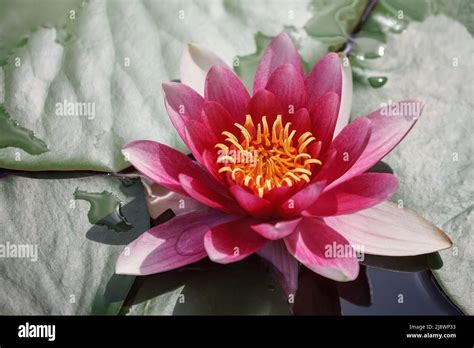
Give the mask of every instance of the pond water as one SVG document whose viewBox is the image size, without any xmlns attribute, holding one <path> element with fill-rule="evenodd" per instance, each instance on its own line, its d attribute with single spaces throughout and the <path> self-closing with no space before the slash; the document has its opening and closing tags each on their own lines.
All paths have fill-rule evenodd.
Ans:
<svg viewBox="0 0 474 348">
<path fill-rule="evenodd" d="M 430 272 L 416 272 L 412 273 L 402 272 L 397 272 L 368 267 L 368 273 L 372 288 L 372 305 L 368 307 L 356 306 L 344 300 L 341 301 L 343 315 L 461 315 L 463 314 L 447 297 L 442 291 Z"/>
</svg>

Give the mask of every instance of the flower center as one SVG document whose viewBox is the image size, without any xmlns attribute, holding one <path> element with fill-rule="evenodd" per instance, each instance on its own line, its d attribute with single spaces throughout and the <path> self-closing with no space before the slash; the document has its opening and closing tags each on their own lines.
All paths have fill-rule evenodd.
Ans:
<svg viewBox="0 0 474 348">
<path fill-rule="evenodd" d="M 223 164 L 218 173 L 228 173 L 228 177 L 236 183 L 248 187 L 261 197 L 267 192 L 276 187 L 289 186 L 302 182 L 309 183 L 313 165 L 321 165 L 321 161 L 312 157 L 307 151 L 309 145 L 316 140 L 309 131 L 304 133 L 294 140 L 296 130 L 291 130 L 291 121 L 283 125 L 281 115 L 278 115 L 271 128 L 265 115 L 261 118 L 261 122 L 255 126 L 251 115 L 247 115 L 244 125 L 237 123 L 235 125 L 241 133 L 237 136 L 227 130 L 221 133 L 226 136 L 225 143 L 219 143 L 215 147 L 219 149 L 218 163 Z"/>
</svg>

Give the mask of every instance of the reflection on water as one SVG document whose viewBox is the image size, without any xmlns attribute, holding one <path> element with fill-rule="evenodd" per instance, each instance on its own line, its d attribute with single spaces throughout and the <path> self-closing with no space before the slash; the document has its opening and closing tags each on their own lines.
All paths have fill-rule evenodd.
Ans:
<svg viewBox="0 0 474 348">
<path fill-rule="evenodd" d="M 451 303 L 440 289 L 436 283 L 430 272 L 421 272 L 409 273 L 388 271 L 369 267 L 368 271 L 372 289 L 372 304 L 368 307 L 357 306 L 341 299 L 342 314 L 346 315 L 462 315 L 463 313 Z"/>
</svg>

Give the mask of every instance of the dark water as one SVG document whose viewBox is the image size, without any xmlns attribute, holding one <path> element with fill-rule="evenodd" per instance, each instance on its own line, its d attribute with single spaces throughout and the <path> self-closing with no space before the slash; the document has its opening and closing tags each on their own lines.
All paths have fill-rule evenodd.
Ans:
<svg viewBox="0 0 474 348">
<path fill-rule="evenodd" d="M 463 314 L 446 296 L 441 290 L 436 282 L 430 272 L 420 272 L 410 273 L 389 271 L 368 267 L 369 278 L 372 286 L 372 305 L 368 307 L 356 306 L 344 300 L 341 301 L 342 311 L 344 315 L 461 315 Z"/>
</svg>

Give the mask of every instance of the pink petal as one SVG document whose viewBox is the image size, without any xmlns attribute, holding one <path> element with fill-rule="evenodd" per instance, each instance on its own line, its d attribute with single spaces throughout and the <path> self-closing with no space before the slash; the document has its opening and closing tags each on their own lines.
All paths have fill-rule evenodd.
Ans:
<svg viewBox="0 0 474 348">
<path fill-rule="evenodd" d="M 321 151 L 324 153 L 331 144 L 336 126 L 340 101 L 339 96 L 333 92 L 328 92 L 321 97 L 314 103 L 310 112 L 310 116 L 312 127 L 312 133 L 322 144 Z"/>
<path fill-rule="evenodd" d="M 174 82 L 170 83 L 164 83 L 162 85 L 164 93 L 165 106 L 172 124 L 187 146 L 188 144 L 185 133 L 185 125 L 188 120 L 192 120 L 199 121 L 201 118 L 201 113 L 204 103 L 204 99 L 195 91 L 191 88 L 183 84 Z"/>
<path fill-rule="evenodd" d="M 203 204 L 215 209 L 219 209 L 225 212 L 235 214 L 243 213 L 243 211 L 227 193 L 216 183 L 210 179 L 205 182 L 184 174 L 179 174 L 179 181 L 182 187 L 188 195 Z"/>
<path fill-rule="evenodd" d="M 373 207 L 348 215 L 328 217 L 323 220 L 347 239 L 351 244 L 359 247 L 361 251 L 370 254 L 393 256 L 409 256 L 429 253 L 448 248 L 453 244 L 448 236 L 434 225 L 408 209 L 400 208 L 395 204 L 390 202 L 384 202 Z"/>
<path fill-rule="evenodd" d="M 321 141 L 317 141 L 310 144 L 307 149 L 307 153 L 313 158 L 319 159 L 320 157 L 322 145 Z M 326 163 L 325 161 L 324 163 Z"/>
<path fill-rule="evenodd" d="M 221 138 L 217 137 L 213 129 L 209 128 L 210 127 L 204 123 L 206 122 L 201 123 L 193 121 L 188 121 L 185 128 L 185 133 L 188 140 L 188 147 L 195 158 L 200 164 L 204 166 L 208 173 L 212 175 L 214 179 L 222 184 L 224 184 L 223 176 L 217 171 L 220 167 L 217 163 L 218 155 L 220 154 L 219 150 L 215 148 L 215 144 L 223 142 Z M 207 116 L 203 115 L 203 119 Z M 202 135 L 206 133 L 206 137 Z"/>
<path fill-rule="evenodd" d="M 300 190 L 292 196 L 285 202 L 280 206 L 280 211 L 281 216 L 288 217 L 295 216 L 299 214 L 315 203 L 317 201 L 320 194 L 326 185 L 325 181 L 317 181 L 307 185 Z"/>
<path fill-rule="evenodd" d="M 180 215 L 202 209 L 207 209 L 206 206 L 189 197 L 169 190 L 153 182 L 146 177 L 142 177 L 141 180 L 145 189 L 145 198 L 149 215 L 152 219 L 156 219 L 166 211 L 166 210 L 171 209 L 175 215 Z"/>
<path fill-rule="evenodd" d="M 334 53 L 328 53 L 318 61 L 306 78 L 305 82 L 308 98 L 307 104 L 311 107 L 319 98 L 329 92 L 334 92 L 339 96 L 341 96 L 342 84 L 342 66 L 338 54 Z"/>
<path fill-rule="evenodd" d="M 288 120 L 292 123 L 292 128 L 296 130 L 297 131 L 297 135 L 300 135 L 308 131 L 312 131 L 312 123 L 309 114 L 308 110 L 305 108 L 299 108 L 301 109 L 297 110 L 295 114 L 290 116 Z M 313 143 L 309 145 L 313 145 Z"/>
<path fill-rule="evenodd" d="M 185 129 L 185 133 L 188 147 L 191 152 L 195 158 L 199 163 L 203 163 L 202 155 L 205 150 L 215 150 L 214 146 L 218 143 L 218 139 L 214 135 L 214 134 L 204 123 L 196 121 L 190 120 L 186 123 Z M 205 137 L 201 136 L 204 134 L 208 135 Z"/>
<path fill-rule="evenodd" d="M 285 111 L 277 97 L 269 91 L 265 90 L 261 90 L 252 96 L 252 97 L 247 107 L 246 114 L 250 114 L 253 118 L 255 124 L 259 123 L 262 116 L 267 116 L 267 121 L 271 126 L 278 115 L 283 115 Z"/>
<path fill-rule="evenodd" d="M 205 97 L 206 101 L 214 101 L 220 103 L 230 114 L 235 122 L 242 123 L 245 119 L 245 111 L 250 98 L 249 94 L 242 82 L 231 69 L 220 66 L 214 66 L 209 71 L 206 78 L 205 87 Z"/>
<path fill-rule="evenodd" d="M 271 43 L 267 46 L 257 67 L 256 73 L 253 86 L 253 92 L 254 94 L 265 87 L 272 73 L 282 64 L 292 64 L 303 77 L 304 72 L 300 57 L 290 37 L 285 33 L 281 33 L 272 40 Z"/>
<path fill-rule="evenodd" d="M 352 105 L 353 84 L 352 83 L 352 71 L 349 59 L 347 57 L 344 53 L 338 53 L 342 68 L 342 82 L 340 102 L 339 114 L 338 114 L 336 127 L 334 132 L 334 136 L 338 135 L 339 133 L 349 122 Z"/>
<path fill-rule="evenodd" d="M 251 226 L 252 229 L 264 237 L 271 240 L 276 240 L 281 239 L 287 236 L 293 232 L 298 224 L 301 220 L 301 218 L 296 218 L 291 220 L 283 220 L 275 222 L 260 222 Z"/>
<path fill-rule="evenodd" d="M 339 281 L 346 281 L 353 280 L 358 276 L 359 266 L 355 253 L 350 246 L 347 240 L 323 222 L 315 218 L 304 218 L 297 227 L 295 232 L 289 236 L 285 238 L 285 243 L 289 252 L 299 261 L 314 272 L 331 279 Z M 341 256 L 339 249 L 346 251 Z"/>
<path fill-rule="evenodd" d="M 218 103 L 212 101 L 204 103 L 202 118 L 205 125 L 213 134 L 214 138 L 222 140 L 223 137 L 222 134 L 223 131 L 235 131 L 234 121 L 235 122 L 230 114 L 223 106 Z"/>
<path fill-rule="evenodd" d="M 269 191 L 265 192 L 263 198 L 266 200 L 271 202 L 273 206 L 281 205 L 285 202 L 287 202 L 289 198 L 301 189 L 302 188 L 297 185 L 290 186 L 292 187 L 286 186 L 276 187 Z"/>
<path fill-rule="evenodd" d="M 194 178 L 203 184 L 208 186 L 212 179 L 203 169 L 182 153 L 166 145 L 151 141 L 134 141 L 125 145 L 122 151 L 125 156 L 133 165 L 137 170 L 155 182 L 171 190 L 182 194 L 187 195 L 186 191 L 182 188 L 179 179 L 179 174 L 184 174 Z"/>
<path fill-rule="evenodd" d="M 283 241 L 268 241 L 257 253 L 272 264 L 277 271 L 280 277 L 280 282 L 284 291 L 286 296 L 295 295 L 298 287 L 298 280 L 299 264 L 293 256 L 289 254 Z"/>
<path fill-rule="evenodd" d="M 201 157 L 202 162 L 200 162 L 207 170 L 212 176 L 215 180 L 219 182 L 225 186 L 229 185 L 221 173 L 218 173 L 220 166 L 217 162 L 219 152 L 215 149 L 211 150 L 204 150 L 202 154 L 201 155 L 202 159 Z"/>
<path fill-rule="evenodd" d="M 266 218 L 272 215 L 273 209 L 271 202 L 263 198 L 259 197 L 253 193 L 249 192 L 242 187 L 237 185 L 233 185 L 230 187 L 230 191 L 237 201 L 241 207 L 251 215 L 258 218 Z"/>
<path fill-rule="evenodd" d="M 407 100 L 409 101 L 405 101 L 392 104 L 395 105 L 404 105 L 401 103 L 410 103 L 407 105 L 419 105 L 418 110 L 413 115 L 405 116 L 383 116 L 383 108 L 376 111 L 365 117 L 359 118 L 352 124 L 360 119 L 365 119 L 370 120 L 371 128 L 371 135 L 367 145 L 363 152 L 354 165 L 340 178 L 331 186 L 336 185 L 354 176 L 361 174 L 374 165 L 392 150 L 406 135 L 414 125 L 421 114 L 423 108 L 420 102 Z"/>
<path fill-rule="evenodd" d="M 321 171 L 316 175 L 319 180 L 325 180 L 329 183 L 340 177 L 350 169 L 361 155 L 366 147 L 371 133 L 370 122 L 367 118 L 360 118 L 351 123 L 343 129 L 343 130 L 334 140 L 329 150 L 333 150 L 337 151 L 335 157 L 329 162 L 324 162 Z"/>
<path fill-rule="evenodd" d="M 282 64 L 274 70 L 269 79 L 265 89 L 273 93 L 279 100 L 285 111 L 285 114 L 291 114 L 300 108 L 305 106 L 306 100 L 306 93 L 304 81 L 304 76 L 299 72 L 293 64 Z"/>
<path fill-rule="evenodd" d="M 231 216 L 220 213 L 215 210 L 208 209 L 188 213 L 178 216 L 163 224 L 156 226 L 144 233 L 133 242 L 126 247 L 119 257 L 116 267 L 116 273 L 121 274 L 144 275 L 158 273 L 174 269 L 197 261 L 207 256 L 204 246 L 204 236 L 208 230 L 217 225 L 230 221 L 236 218 Z"/>
<path fill-rule="evenodd" d="M 335 215 L 348 214 L 371 207 L 388 199 L 399 187 L 397 178 L 394 175 L 386 173 L 366 173 L 355 177 L 323 193 L 319 198 L 315 204 L 308 208 L 304 215 L 313 216 L 330 216 Z"/>
<path fill-rule="evenodd" d="M 256 220 L 249 218 L 243 218 L 238 220 L 233 221 L 216 226 L 210 229 L 206 234 L 204 238 L 204 245 L 208 255 L 212 261 L 224 264 L 235 262 L 243 259 L 259 250 L 268 241 L 250 228 Z"/>
<path fill-rule="evenodd" d="M 214 128 L 210 128 L 205 122 L 202 123 L 194 121 L 188 121 L 185 128 L 185 132 L 188 142 L 188 147 L 195 158 L 200 164 L 204 166 L 209 173 L 219 182 L 224 183 L 222 175 L 218 171 L 220 166 L 217 162 L 218 158 L 222 155 L 222 150 L 216 148 L 215 145 L 219 143 L 225 143 L 225 137 L 216 135 L 218 126 L 219 127 L 223 125 L 218 122 L 214 125 Z M 220 120 L 225 117 L 223 113 Z M 207 117 L 203 113 L 203 118 Z"/>
<path fill-rule="evenodd" d="M 204 86 L 207 73 L 213 65 L 226 67 L 226 64 L 214 53 L 205 47 L 195 44 L 188 44 L 185 48 L 182 55 L 180 67 L 180 76 L 181 82 L 189 86 L 202 95 L 204 95 Z"/>
</svg>

